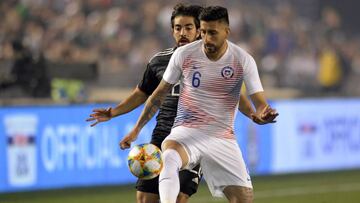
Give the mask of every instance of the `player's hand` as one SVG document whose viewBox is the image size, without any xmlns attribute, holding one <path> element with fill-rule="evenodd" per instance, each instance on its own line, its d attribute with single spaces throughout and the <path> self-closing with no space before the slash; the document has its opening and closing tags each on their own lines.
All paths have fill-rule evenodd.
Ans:
<svg viewBox="0 0 360 203">
<path fill-rule="evenodd" d="M 136 129 L 138 128 L 134 128 L 120 141 L 119 145 L 122 150 L 130 148 L 132 142 L 136 140 L 140 130 Z"/>
<path fill-rule="evenodd" d="M 274 123 L 276 122 L 275 118 L 279 115 L 276 111 L 276 110 L 271 108 L 270 106 L 266 106 L 265 108 L 260 111 L 258 111 L 254 114 L 251 114 L 252 121 L 260 125 L 266 124 L 269 123 Z"/>
<path fill-rule="evenodd" d="M 94 113 L 90 114 L 90 118 L 89 118 L 85 121 L 92 121 L 96 120 L 96 122 L 92 123 L 90 126 L 92 127 L 101 122 L 104 122 L 110 120 L 112 118 L 111 111 L 112 108 L 110 107 L 106 109 L 102 108 L 93 110 Z"/>
</svg>

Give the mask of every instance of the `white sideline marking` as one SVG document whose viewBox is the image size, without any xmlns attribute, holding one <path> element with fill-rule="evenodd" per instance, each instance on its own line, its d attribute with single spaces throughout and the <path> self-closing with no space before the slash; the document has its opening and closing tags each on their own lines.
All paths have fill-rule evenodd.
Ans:
<svg viewBox="0 0 360 203">
<path fill-rule="evenodd" d="M 282 197 L 300 195 L 316 194 L 320 194 L 332 192 L 341 192 L 356 191 L 360 191 L 360 183 L 348 183 L 344 184 L 330 185 L 318 186 L 298 187 L 288 188 L 269 190 L 260 191 L 256 191 L 256 187 L 255 190 L 255 199 L 260 199 L 274 197 Z M 224 201 L 226 199 L 224 198 L 214 198 L 210 196 L 208 197 L 197 198 L 198 201 L 205 200 L 209 201 L 214 202 Z"/>
</svg>

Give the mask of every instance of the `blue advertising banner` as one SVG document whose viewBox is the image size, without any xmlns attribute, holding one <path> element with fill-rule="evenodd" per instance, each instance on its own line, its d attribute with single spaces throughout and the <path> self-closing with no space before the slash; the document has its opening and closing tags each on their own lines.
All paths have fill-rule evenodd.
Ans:
<svg viewBox="0 0 360 203">
<path fill-rule="evenodd" d="M 119 150 L 118 141 L 129 131 L 136 121 L 141 109 L 137 109 L 131 113 L 106 123 L 101 123 L 92 128 L 85 120 L 94 108 L 100 106 L 90 105 L 76 105 L 74 106 L 21 107 L 0 108 L 0 192 L 66 187 L 67 186 L 81 186 L 104 184 L 115 184 L 132 182 L 136 181 L 127 168 L 127 151 Z M 152 129 L 155 123 L 153 119 L 142 131 L 136 144 L 149 142 Z"/>
<path fill-rule="evenodd" d="M 127 167 L 127 158 L 128 150 L 123 151 L 118 148 L 118 141 L 132 128 L 141 112 L 142 106 L 128 114 L 115 118 L 108 122 L 99 124 L 94 127 L 89 127 L 90 123 L 84 122 L 93 109 L 112 105 L 110 104 L 102 104 L 100 105 L 78 105 L 22 107 L 7 107 L 0 108 L 0 192 L 8 192 L 69 187 L 133 183 L 136 179 L 129 171 Z M 246 161 L 252 174 L 259 173 L 269 173 L 270 163 L 270 137 L 270 126 L 258 126 L 242 115 L 238 115 L 235 124 L 236 133 Z M 149 142 L 152 130 L 155 125 L 155 118 L 144 127 L 135 144 L 145 143 Z"/>
<path fill-rule="evenodd" d="M 92 127 L 85 120 L 94 108 L 109 106 L 114 104 L 101 104 L 97 105 L 85 105 L 0 107 L 0 192 L 6 192 L 84 186 L 120 184 L 133 183 L 136 179 L 129 171 L 127 167 L 127 155 L 129 150 L 121 151 L 118 146 L 120 139 L 132 128 L 141 112 L 142 106 L 130 113 Z M 360 168 L 360 100 L 350 99 L 334 100 L 315 100 L 277 101 L 272 104 L 280 114 L 276 124 L 266 125 L 257 125 L 239 113 L 235 121 L 235 133 L 251 175 L 262 174 L 288 173 Z M 135 144 L 145 143 L 149 142 L 152 130 L 155 125 L 155 118 L 144 127 Z"/>
<path fill-rule="evenodd" d="M 250 175 L 261 174 L 269 174 L 271 167 L 271 154 L 272 142 L 271 138 L 272 133 L 273 125 L 258 125 L 254 123 L 248 118 L 239 113 L 236 118 L 235 123 L 235 133 L 237 136 L 237 140 L 239 144 L 244 158 L 246 163 L 249 170 Z"/>
</svg>

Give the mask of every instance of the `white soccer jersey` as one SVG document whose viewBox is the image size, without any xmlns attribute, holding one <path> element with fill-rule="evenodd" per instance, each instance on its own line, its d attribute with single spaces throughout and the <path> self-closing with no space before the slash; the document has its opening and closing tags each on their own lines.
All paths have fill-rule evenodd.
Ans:
<svg viewBox="0 0 360 203">
<path fill-rule="evenodd" d="M 218 61 L 210 61 L 205 54 L 203 47 L 203 42 L 200 40 L 181 47 L 176 50 L 172 56 L 163 77 L 166 82 L 174 84 L 180 80 L 181 89 L 178 107 L 177 116 L 173 127 L 182 126 L 201 129 L 209 132 L 209 134 L 217 137 L 224 138 L 235 139 L 233 130 L 235 114 L 243 80 L 245 82 L 248 94 L 250 95 L 263 90 L 259 77 L 256 64 L 252 56 L 236 45 L 228 41 L 228 47 L 224 55 Z"/>
</svg>

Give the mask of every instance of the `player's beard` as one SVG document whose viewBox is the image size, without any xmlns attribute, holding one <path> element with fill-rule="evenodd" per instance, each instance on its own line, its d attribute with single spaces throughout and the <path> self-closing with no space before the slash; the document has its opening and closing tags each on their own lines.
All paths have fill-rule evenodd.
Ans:
<svg viewBox="0 0 360 203">
<path fill-rule="evenodd" d="M 180 40 L 178 42 L 178 46 L 182 46 L 187 44 L 191 42 L 190 41 L 188 38 L 184 37 L 180 38 Z"/>
<path fill-rule="evenodd" d="M 207 53 L 212 54 L 216 53 L 218 50 L 218 49 L 215 45 L 208 43 L 209 44 L 205 44 L 205 49 Z"/>
</svg>

